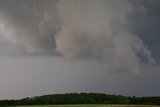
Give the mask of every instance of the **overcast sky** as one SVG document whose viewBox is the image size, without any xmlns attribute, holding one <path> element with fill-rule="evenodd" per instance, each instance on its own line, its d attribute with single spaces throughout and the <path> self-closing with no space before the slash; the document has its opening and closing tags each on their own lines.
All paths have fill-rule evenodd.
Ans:
<svg viewBox="0 0 160 107">
<path fill-rule="evenodd" d="M 14 99 L 49 94 L 79 92 L 97 92 L 109 94 L 117 94 L 129 96 L 160 96 L 160 87 L 159 83 L 160 79 L 160 21 L 160 16 L 159 12 L 160 8 L 160 0 L 0 0 L 0 80 L 0 99 Z"/>
</svg>

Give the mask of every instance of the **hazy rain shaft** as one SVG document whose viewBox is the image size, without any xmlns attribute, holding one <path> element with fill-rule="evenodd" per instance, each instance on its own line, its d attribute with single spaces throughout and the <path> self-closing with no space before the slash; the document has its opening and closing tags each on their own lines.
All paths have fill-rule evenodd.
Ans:
<svg viewBox="0 0 160 107">
<path fill-rule="evenodd" d="M 29 54 L 40 55 L 52 55 L 61 54 L 58 56 L 63 56 L 67 59 L 72 60 L 92 60 L 100 62 L 106 64 L 106 71 L 139 73 L 141 64 L 148 62 L 151 63 L 155 62 L 154 58 L 152 57 L 151 52 L 144 43 L 142 39 L 136 33 L 132 31 L 133 26 L 132 21 L 138 17 L 136 16 L 143 14 L 148 11 L 149 4 L 152 4 L 151 1 L 145 0 L 141 0 L 135 3 L 134 0 L 5 0 L 0 2 L 0 54 L 12 56 L 12 54 L 16 54 L 25 55 Z"/>
</svg>

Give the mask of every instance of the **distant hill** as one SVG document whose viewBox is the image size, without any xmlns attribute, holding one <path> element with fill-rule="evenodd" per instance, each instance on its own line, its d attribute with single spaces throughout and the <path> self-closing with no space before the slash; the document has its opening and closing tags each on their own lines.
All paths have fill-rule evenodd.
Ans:
<svg viewBox="0 0 160 107">
<path fill-rule="evenodd" d="M 110 95 L 99 93 L 67 93 L 65 94 L 57 94 L 47 95 L 31 97 L 30 98 L 28 97 L 23 99 L 17 100 L 0 100 L 0 107 L 2 106 L 6 106 L 23 105 L 46 105 L 63 104 L 130 104 L 153 105 L 160 105 L 160 97 L 129 97 L 118 95 Z"/>
</svg>

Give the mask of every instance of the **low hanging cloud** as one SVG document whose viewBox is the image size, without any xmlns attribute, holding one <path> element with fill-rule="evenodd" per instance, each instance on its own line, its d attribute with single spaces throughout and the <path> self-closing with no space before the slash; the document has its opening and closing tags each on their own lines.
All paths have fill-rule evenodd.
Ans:
<svg viewBox="0 0 160 107">
<path fill-rule="evenodd" d="M 59 22 L 57 17 L 56 19 L 56 5 L 57 1 L 55 0 L 19 0 L 3 0 L 1 1 L 0 2 L 0 29 L 1 33 L 0 37 L 6 39 L 4 40 L 14 45 L 15 45 L 15 51 L 24 51 L 21 53 L 31 53 L 46 54 L 53 53 L 55 47 L 54 36 L 58 28 Z M 7 48 L 10 48 L 10 44 L 9 47 Z"/>
<path fill-rule="evenodd" d="M 26 54 L 53 54 L 57 53 L 69 60 L 93 60 L 101 62 L 106 64 L 107 70 L 112 71 L 126 71 L 134 73 L 140 73 L 140 64 L 147 60 L 150 63 L 156 62 L 152 56 L 151 52 L 143 42 L 143 41 L 139 36 L 132 32 L 132 26 L 131 21 L 138 17 L 137 16 L 147 12 L 146 3 L 150 2 L 141 0 L 136 2 L 131 0 L 56 0 L 58 1 L 50 0 L 9 0 L 5 0 L 0 2 L 0 39 L 1 43 L 0 49 L 2 54 L 12 52 Z M 155 3 L 149 3 L 153 5 Z"/>
<path fill-rule="evenodd" d="M 99 0 L 71 0 L 67 1 L 63 0 L 58 3 L 58 12 L 62 20 L 62 24 L 61 29 L 57 34 L 55 38 L 56 38 L 56 51 L 60 53 L 68 59 L 77 59 L 82 60 L 91 59 L 105 62 L 109 70 L 114 71 L 129 71 L 137 74 L 140 70 L 140 65 L 142 60 L 147 59 L 150 63 L 155 62 L 151 55 L 151 51 L 144 44 L 142 39 L 135 34 L 131 32 L 130 28 L 130 20 L 137 15 L 141 14 L 146 11 L 145 7 L 143 5 L 139 5 L 134 3 L 129 0 Z"/>
</svg>

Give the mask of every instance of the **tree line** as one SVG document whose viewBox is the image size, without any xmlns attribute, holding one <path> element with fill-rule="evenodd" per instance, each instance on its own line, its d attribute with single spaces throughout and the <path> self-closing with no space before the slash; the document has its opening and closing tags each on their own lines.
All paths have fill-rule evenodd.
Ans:
<svg viewBox="0 0 160 107">
<path fill-rule="evenodd" d="M 110 95 L 99 93 L 67 93 L 65 94 L 59 94 L 45 95 L 41 96 L 29 97 L 17 100 L 0 100 L 0 107 L 7 106 L 27 105 L 46 105 L 63 104 L 126 104 L 149 105 L 160 105 L 160 97 L 138 97 L 132 96 L 134 97 L 129 97 L 118 95 Z"/>
</svg>

